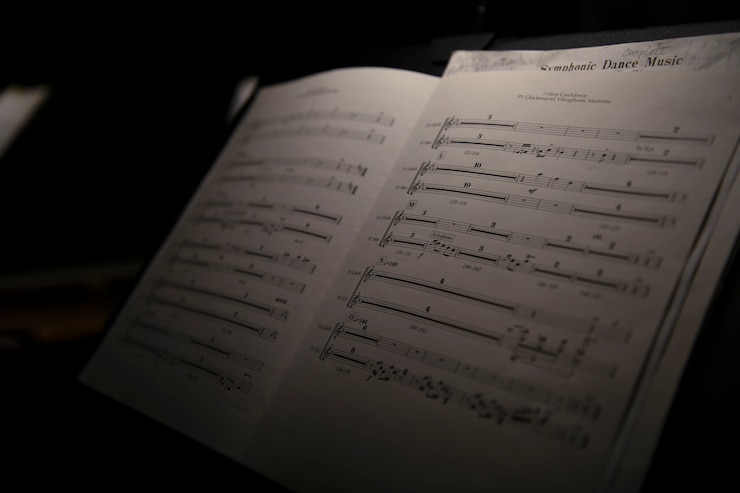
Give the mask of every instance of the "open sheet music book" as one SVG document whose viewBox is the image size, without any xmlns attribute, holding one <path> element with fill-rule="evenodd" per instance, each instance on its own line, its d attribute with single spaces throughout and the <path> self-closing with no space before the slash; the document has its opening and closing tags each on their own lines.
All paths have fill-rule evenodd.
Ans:
<svg viewBox="0 0 740 493">
<path fill-rule="evenodd" d="M 725 63 L 687 68 L 698 59 L 682 41 L 670 45 L 686 62 L 666 64 L 664 70 L 602 69 L 571 71 L 481 69 L 468 58 L 445 77 L 377 67 L 333 70 L 262 88 L 109 329 L 104 340 L 80 377 L 82 382 L 296 491 L 633 491 L 638 490 L 687 354 L 733 247 L 738 225 L 728 207 L 739 204 L 735 180 L 740 129 L 740 74 L 732 64 L 732 49 L 717 56 Z M 643 59 L 618 46 L 621 60 Z"/>
</svg>

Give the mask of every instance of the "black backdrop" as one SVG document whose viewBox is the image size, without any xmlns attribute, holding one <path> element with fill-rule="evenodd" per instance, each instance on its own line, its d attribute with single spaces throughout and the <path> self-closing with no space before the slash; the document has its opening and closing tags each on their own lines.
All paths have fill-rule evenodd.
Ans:
<svg viewBox="0 0 740 493">
<path fill-rule="evenodd" d="M 668 2 L 594 2 L 583 0 L 567 3 L 496 2 L 489 0 L 373 0 L 336 2 L 255 1 L 222 6 L 196 4 L 169 9 L 130 4 L 90 8 L 52 7 L 19 4 L 8 9 L 0 35 L 3 51 L 0 88 L 12 83 L 49 84 L 54 95 L 0 164 L 0 217 L 12 240 L 2 242 L 0 273 L 58 265 L 146 256 L 156 246 L 227 136 L 224 115 L 236 83 L 243 76 L 258 75 L 265 84 L 340 66 L 368 64 L 387 64 L 440 73 L 444 66 L 418 63 L 434 39 L 490 32 L 496 40 L 525 40 L 539 37 L 725 20 L 739 17 L 737 3 L 715 0 L 679 6 Z"/>
</svg>

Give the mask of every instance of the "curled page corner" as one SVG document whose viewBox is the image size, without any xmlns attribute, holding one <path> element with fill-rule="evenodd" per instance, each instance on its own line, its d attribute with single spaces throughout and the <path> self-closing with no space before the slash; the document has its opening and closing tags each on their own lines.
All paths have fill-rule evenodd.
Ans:
<svg viewBox="0 0 740 493">
<path fill-rule="evenodd" d="M 48 97 L 50 89 L 47 85 L 25 86 L 18 84 L 12 84 L 4 89 L 0 96 L 0 158 L 1 158 L 33 116 L 37 110 Z"/>
<path fill-rule="evenodd" d="M 227 122 L 231 122 L 235 116 L 239 113 L 240 109 L 248 102 L 256 90 L 260 79 L 256 76 L 248 76 L 243 78 L 237 83 L 227 114 Z"/>
</svg>

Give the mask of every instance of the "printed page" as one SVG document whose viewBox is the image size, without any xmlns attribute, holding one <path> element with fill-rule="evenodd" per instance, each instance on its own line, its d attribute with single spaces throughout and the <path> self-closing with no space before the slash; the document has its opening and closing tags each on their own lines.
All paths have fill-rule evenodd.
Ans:
<svg viewBox="0 0 740 493">
<path fill-rule="evenodd" d="M 678 294 L 683 294 L 683 303 L 675 303 L 671 319 L 666 321 L 656 343 L 651 359 L 647 363 L 642 387 L 636 397 L 636 401 L 624 427 L 624 433 L 615 452 L 608 475 L 612 492 L 630 492 L 638 490 L 647 473 L 646 466 L 651 460 L 660 436 L 656 431 L 662 428 L 700 329 L 705 325 L 705 317 L 714 297 L 720 289 L 726 269 L 736 253 L 737 240 L 740 229 L 740 183 L 737 178 L 740 165 L 740 154 L 737 153 L 715 201 L 720 207 L 713 211 L 696 246 L 695 251 L 687 265 L 677 290 Z M 714 330 L 711 325 L 706 330 Z"/>
<path fill-rule="evenodd" d="M 659 435 L 643 431 L 660 428 L 672 401 L 675 390 L 709 304 L 732 252 L 740 225 L 740 220 L 734 212 L 740 199 L 740 184 L 735 180 L 740 162 L 739 155 L 729 169 L 716 200 L 718 205 L 705 224 L 676 290 L 683 302 L 676 302 L 656 341 L 656 350 L 646 366 L 644 384 L 636 399 L 644 404 L 634 406 L 609 474 L 614 477 L 615 490 L 632 491 L 640 484 L 645 473 L 644 465 L 650 460 Z M 740 33 L 719 34 L 563 50 L 533 51 L 459 51 L 454 53 L 444 75 L 449 76 L 457 73 L 496 70 L 532 70 L 579 73 L 593 71 L 731 71 L 740 69 Z"/>
<path fill-rule="evenodd" d="M 389 173 L 438 78 L 402 70 L 359 68 L 333 71 L 262 89 L 162 248 L 152 262 L 81 377 L 81 381 L 233 458 L 241 456 L 250 427 L 259 419 L 282 372 Z"/>
<path fill-rule="evenodd" d="M 246 462 L 296 490 L 411 491 L 595 491 L 604 486 L 624 423 L 639 392 L 662 330 L 676 308 L 676 289 L 728 172 L 738 144 L 738 74 L 681 72 L 551 73 L 528 71 L 462 73 L 442 79 L 392 176 L 358 236 L 360 240 L 348 256 L 265 421 L 258 430 Z"/>
<path fill-rule="evenodd" d="M 740 69 L 740 33 L 719 34 L 676 38 L 659 40 L 560 50 L 535 50 L 473 51 L 460 50 L 453 53 L 443 75 L 445 77 L 464 72 L 473 72 L 497 70 L 539 70 L 549 72 L 569 72 L 574 73 L 632 71 L 693 71 L 716 70 L 720 71 Z"/>
</svg>

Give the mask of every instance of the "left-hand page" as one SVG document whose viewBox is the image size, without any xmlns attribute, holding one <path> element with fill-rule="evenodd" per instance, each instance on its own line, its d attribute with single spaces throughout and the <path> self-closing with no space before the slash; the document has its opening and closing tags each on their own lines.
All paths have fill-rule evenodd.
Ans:
<svg viewBox="0 0 740 493">
<path fill-rule="evenodd" d="M 354 68 L 330 71 L 263 88 L 225 146 L 168 237 L 147 268 L 80 377 L 80 381 L 234 459 L 241 457 L 250 433 L 267 406 L 274 388 L 351 244 L 398 157 L 438 78 L 416 72 L 381 68 Z"/>
</svg>

